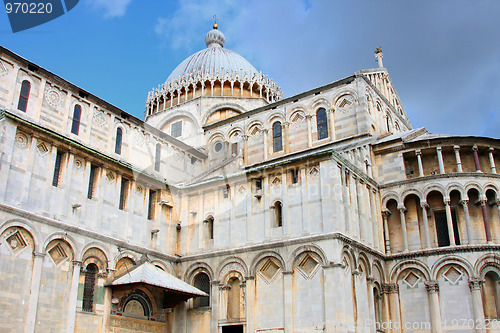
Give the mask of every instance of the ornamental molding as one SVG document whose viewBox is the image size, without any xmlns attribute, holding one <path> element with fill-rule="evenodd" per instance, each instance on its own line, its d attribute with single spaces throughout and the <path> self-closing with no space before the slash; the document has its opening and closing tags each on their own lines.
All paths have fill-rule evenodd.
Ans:
<svg viewBox="0 0 500 333">
<path fill-rule="evenodd" d="M 9 72 L 9 71 L 5 65 L 1 60 L 0 63 L 0 77 L 7 75 Z"/>
<path fill-rule="evenodd" d="M 55 108 L 56 108 L 62 104 L 63 98 L 60 91 L 57 89 L 53 87 L 50 86 L 46 88 L 45 93 L 45 99 L 49 105 L 50 105 Z"/>
</svg>

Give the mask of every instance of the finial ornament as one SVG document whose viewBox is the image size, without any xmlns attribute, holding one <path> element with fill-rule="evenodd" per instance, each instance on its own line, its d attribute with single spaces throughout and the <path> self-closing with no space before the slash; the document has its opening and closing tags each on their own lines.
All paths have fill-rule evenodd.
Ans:
<svg viewBox="0 0 500 333">
<path fill-rule="evenodd" d="M 213 29 L 218 29 L 218 23 L 217 25 L 218 20 L 216 15 L 213 15 L 214 21 L 215 22 L 213 26 Z"/>
<path fill-rule="evenodd" d="M 378 47 L 374 52 L 378 62 L 378 66 L 379 68 L 383 68 L 383 64 L 382 60 L 383 56 L 382 49 L 381 47 Z"/>
</svg>

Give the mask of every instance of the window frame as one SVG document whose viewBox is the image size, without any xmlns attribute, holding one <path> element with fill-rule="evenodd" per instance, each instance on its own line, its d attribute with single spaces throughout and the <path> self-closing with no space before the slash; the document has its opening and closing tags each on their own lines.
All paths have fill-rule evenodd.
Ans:
<svg viewBox="0 0 500 333">
<path fill-rule="evenodd" d="M 79 134 L 79 129 L 81 121 L 82 107 L 78 104 L 77 103 L 74 107 L 74 109 L 72 121 L 71 133 L 72 133 L 78 136 Z M 78 110 L 78 117 L 76 117 L 77 112 Z"/>
<path fill-rule="evenodd" d="M 115 141 L 115 152 L 116 154 L 121 155 L 122 151 L 123 131 L 123 130 L 121 127 L 117 127 Z"/>
<path fill-rule="evenodd" d="M 282 125 L 280 121 L 275 121 L 272 126 L 273 142 L 273 152 L 275 153 L 283 151 L 283 145 L 282 134 L 283 130 L 282 129 Z"/>
<path fill-rule="evenodd" d="M 183 127 L 182 120 L 181 120 L 171 124 L 170 132 L 172 137 L 177 138 L 182 137 L 182 133 Z"/>
<path fill-rule="evenodd" d="M 23 80 L 21 84 L 21 87 L 19 95 L 18 104 L 17 109 L 23 112 L 27 112 L 27 107 L 28 105 L 31 88 L 31 82 L 27 80 Z M 23 91 L 25 87 L 25 84 L 27 84 L 27 94 L 23 96 Z M 20 104 L 23 103 L 24 105 Z"/>
<path fill-rule="evenodd" d="M 318 140 L 322 140 L 327 138 L 329 137 L 328 128 L 328 117 L 326 111 L 326 109 L 322 107 L 317 110 L 316 114 L 317 132 Z"/>
</svg>

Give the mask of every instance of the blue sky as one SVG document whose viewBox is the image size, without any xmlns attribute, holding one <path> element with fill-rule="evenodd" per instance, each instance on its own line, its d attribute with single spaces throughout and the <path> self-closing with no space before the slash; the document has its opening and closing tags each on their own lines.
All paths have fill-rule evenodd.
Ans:
<svg viewBox="0 0 500 333">
<path fill-rule="evenodd" d="M 250 0 L 246 1 L 142 0 L 81 0 L 75 8 L 61 17 L 36 28 L 12 34 L 5 11 L 0 12 L 0 43 L 5 47 L 130 113 L 142 119 L 147 91 L 162 83 L 181 61 L 204 47 L 204 36 L 213 24 L 213 15 L 217 14 L 220 30 L 226 35 L 226 47 L 240 54 L 279 84 L 287 97 L 342 78 L 364 69 L 377 67 L 373 52 L 379 45 L 383 47 L 384 61 L 414 128 L 422 126 L 435 133 L 500 137 L 500 0 L 349 0 Z"/>
</svg>

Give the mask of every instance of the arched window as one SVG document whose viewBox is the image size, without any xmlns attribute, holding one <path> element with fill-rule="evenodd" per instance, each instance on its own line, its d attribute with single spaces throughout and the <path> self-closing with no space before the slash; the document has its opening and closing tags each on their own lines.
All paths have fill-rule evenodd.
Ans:
<svg viewBox="0 0 500 333">
<path fill-rule="evenodd" d="M 116 154 L 121 154 L 122 142 L 122 137 L 123 133 L 121 128 L 118 127 L 116 133 L 115 151 Z"/>
<path fill-rule="evenodd" d="M 275 216 L 275 223 L 276 227 L 282 227 L 282 203 L 279 201 L 278 201 L 274 204 Z"/>
<path fill-rule="evenodd" d="M 204 221 L 204 222 L 206 226 L 206 238 L 210 240 L 214 238 L 214 229 L 213 231 L 214 224 L 214 220 L 213 216 L 208 216 Z"/>
<path fill-rule="evenodd" d="M 71 132 L 72 133 L 76 135 L 80 134 L 79 133 L 79 129 L 81 116 L 81 106 L 79 105 L 75 105 L 74 109 L 72 125 Z"/>
<path fill-rule="evenodd" d="M 29 81 L 25 80 L 22 82 L 21 89 L 18 104 L 18 110 L 26 112 L 29 97 L 30 91 L 31 86 Z"/>
<path fill-rule="evenodd" d="M 282 131 L 281 122 L 277 121 L 279 122 L 275 122 L 272 127 L 273 131 L 273 148 L 274 152 L 277 152 L 282 151 Z"/>
<path fill-rule="evenodd" d="M 210 295 L 210 280 L 207 274 L 205 273 L 200 273 L 195 276 L 194 281 L 194 286 L 200 290 Z M 194 308 L 205 307 L 211 306 L 210 305 L 210 296 L 199 296 L 194 299 Z"/>
<path fill-rule="evenodd" d="M 240 319 L 240 294 L 241 290 L 239 278 L 234 278 L 229 281 L 230 290 L 229 290 L 227 310 L 227 319 Z"/>
<path fill-rule="evenodd" d="M 318 140 L 320 140 L 328 137 L 328 127 L 326 111 L 324 108 L 320 108 L 317 112 L 316 114 L 317 122 L 317 126 Z"/>
<path fill-rule="evenodd" d="M 161 153 L 161 145 L 159 142 L 156 146 L 155 161 L 155 171 L 160 171 L 160 167 Z"/>
<path fill-rule="evenodd" d="M 379 291 L 377 287 L 373 288 L 373 298 L 375 314 L 375 321 L 377 330 L 378 330 L 382 323 L 382 317 L 383 319 L 382 312 L 382 299 Z"/>
<path fill-rule="evenodd" d="M 98 267 L 94 264 L 88 264 L 86 268 L 85 275 L 84 287 L 83 302 L 82 311 L 92 312 L 93 310 L 94 292 Z"/>
<path fill-rule="evenodd" d="M 485 274 L 484 281 L 482 288 L 482 295 L 484 312 L 485 318 L 490 319 L 496 319 L 500 318 L 499 305 L 499 288 L 498 284 L 500 279 L 498 274 L 494 271 L 490 271 Z"/>
</svg>

